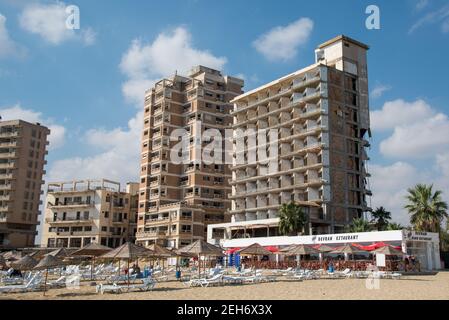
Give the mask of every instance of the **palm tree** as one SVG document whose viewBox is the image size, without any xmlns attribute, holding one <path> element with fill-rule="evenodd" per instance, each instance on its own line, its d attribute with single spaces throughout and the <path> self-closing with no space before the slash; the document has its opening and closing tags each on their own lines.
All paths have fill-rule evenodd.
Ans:
<svg viewBox="0 0 449 320">
<path fill-rule="evenodd" d="M 357 219 L 353 219 L 352 223 L 348 228 L 347 226 L 347 231 L 351 233 L 366 232 L 372 231 L 372 227 L 368 221 L 362 218 L 355 218 Z"/>
<path fill-rule="evenodd" d="M 376 226 L 378 231 L 384 231 L 387 226 L 392 218 L 391 213 L 381 206 L 381 207 L 375 209 L 371 214 L 372 218 L 371 223 L 374 223 Z"/>
<path fill-rule="evenodd" d="M 282 205 L 279 214 L 280 221 L 279 222 L 279 232 L 283 235 L 292 235 L 297 234 L 304 231 L 304 227 L 306 226 L 308 220 L 306 215 L 302 207 L 298 205 L 291 201 L 290 203 Z"/>
<path fill-rule="evenodd" d="M 389 231 L 401 230 L 405 229 L 405 227 L 398 223 L 391 222 L 393 223 L 388 223 L 387 227 L 386 225 L 386 230 Z"/>
<path fill-rule="evenodd" d="M 442 192 L 438 190 L 433 193 L 433 185 L 428 186 L 424 184 L 419 184 L 412 188 L 408 189 L 408 194 L 406 197 L 408 203 L 405 207 L 408 211 L 410 215 L 410 220 L 416 231 L 420 231 L 435 232 L 439 233 L 441 229 L 441 223 L 443 219 L 448 217 L 447 211 L 448 209 L 448 204 L 441 199 Z"/>
</svg>

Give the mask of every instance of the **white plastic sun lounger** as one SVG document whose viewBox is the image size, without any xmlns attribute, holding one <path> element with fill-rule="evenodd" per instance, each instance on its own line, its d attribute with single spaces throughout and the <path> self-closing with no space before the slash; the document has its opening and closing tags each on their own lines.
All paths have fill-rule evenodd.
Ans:
<svg viewBox="0 0 449 320">
<path fill-rule="evenodd" d="M 123 285 L 119 285 L 115 283 L 111 285 L 107 285 L 101 284 L 96 287 L 97 294 L 98 293 L 104 294 L 106 292 L 119 293 L 139 290 L 140 291 L 149 291 L 153 290 L 156 284 L 156 280 L 155 282 L 152 278 L 145 278 L 144 280 L 143 278 L 143 283 L 137 284 Z"/>
<path fill-rule="evenodd" d="M 20 292 L 33 291 L 39 289 L 43 281 L 43 277 L 38 273 L 39 274 L 36 274 L 30 279 L 28 283 L 21 285 L 15 285 L 0 287 L 0 293 L 16 292 Z"/>
</svg>

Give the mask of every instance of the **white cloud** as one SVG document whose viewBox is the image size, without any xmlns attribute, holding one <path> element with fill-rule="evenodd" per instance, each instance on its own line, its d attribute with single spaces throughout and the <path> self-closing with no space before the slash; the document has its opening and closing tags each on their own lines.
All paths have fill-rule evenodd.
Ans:
<svg viewBox="0 0 449 320">
<path fill-rule="evenodd" d="M 87 28 L 82 30 L 81 35 L 82 40 L 85 45 L 88 46 L 95 44 L 97 33 L 90 27 Z"/>
<path fill-rule="evenodd" d="M 284 61 L 289 60 L 295 57 L 299 47 L 305 44 L 309 38 L 314 26 L 314 22 L 308 18 L 300 18 L 300 19 L 286 26 L 279 26 L 272 29 L 255 40 L 253 44 L 257 51 L 263 55 L 269 60 L 273 61 L 280 60 Z"/>
<path fill-rule="evenodd" d="M 128 80 L 123 86 L 123 93 L 127 100 L 141 107 L 144 96 L 144 91 L 150 87 L 156 80 L 170 75 L 176 72 L 185 73 L 192 67 L 196 65 L 202 65 L 221 70 L 228 60 L 224 57 L 217 57 L 208 51 L 194 48 L 191 34 L 184 27 L 179 27 L 167 33 L 160 33 L 153 43 L 145 44 L 140 40 L 134 40 L 127 52 L 123 55 L 120 67 L 123 73 L 127 76 Z"/>
<path fill-rule="evenodd" d="M 13 55 L 17 56 L 22 56 L 24 53 L 24 49 L 22 48 L 18 45 L 10 38 L 9 33 L 6 27 L 6 17 L 1 14 L 0 15 L 0 58 L 8 57 Z"/>
<path fill-rule="evenodd" d="M 375 110 L 371 112 L 371 128 L 376 131 L 382 131 L 394 129 L 398 126 L 413 124 L 427 117 L 432 116 L 435 114 L 430 105 L 428 105 L 424 100 L 417 100 L 413 102 L 407 102 L 401 99 L 398 99 L 393 101 L 389 101 L 384 104 L 381 110 Z"/>
<path fill-rule="evenodd" d="M 415 8 L 418 10 L 422 10 L 426 7 L 428 6 L 429 2 L 429 0 L 420 0 L 418 1 L 417 2 Z"/>
<path fill-rule="evenodd" d="M 436 153 L 445 148 L 449 148 L 449 119 L 447 115 L 437 112 L 423 100 L 418 100 L 410 103 L 400 99 L 394 101 L 386 102 L 381 110 L 372 111 L 372 126 L 373 130 L 384 131 L 391 131 L 391 135 L 389 136 L 380 143 L 380 151 L 385 156 L 400 159 L 408 159 L 433 158 Z"/>
<path fill-rule="evenodd" d="M 377 85 L 376 85 L 372 91 L 371 90 L 370 96 L 375 99 L 379 98 L 386 92 L 392 89 L 392 87 L 388 85 L 384 85 L 381 84 Z"/>
<path fill-rule="evenodd" d="M 57 3 L 47 4 L 33 3 L 26 6 L 23 10 L 19 17 L 20 26 L 25 30 L 31 33 L 41 36 L 44 40 L 53 45 L 58 45 L 66 41 L 73 40 L 81 41 L 88 46 L 95 42 L 95 34 L 91 28 L 88 28 L 79 32 L 79 30 L 74 30 L 67 28 L 66 23 L 67 19 L 69 16 L 66 11 L 67 5 L 62 2 L 55 2 Z"/>
<path fill-rule="evenodd" d="M 444 33 L 448 33 L 449 31 L 449 19 L 447 19 L 442 23 L 441 28 L 442 32 Z"/>
<path fill-rule="evenodd" d="M 408 188 L 413 188 L 417 183 L 434 184 L 434 190 L 439 190 L 443 191 L 443 199 L 449 202 L 449 152 L 440 155 L 436 155 L 435 166 L 430 165 L 426 168 L 422 169 L 407 162 L 397 162 L 387 166 L 377 165 L 372 165 L 370 169 L 372 175 L 371 182 L 371 188 L 373 192 L 372 203 L 373 210 L 377 207 L 383 206 L 392 213 L 392 217 L 394 221 L 406 226 L 409 225 L 410 217 L 407 211 L 404 207 L 407 201 L 405 198 Z"/>
<path fill-rule="evenodd" d="M 420 182 L 419 173 L 416 168 L 409 164 L 404 162 L 397 162 L 389 166 L 371 165 L 370 169 L 372 176 L 370 180 L 373 194 L 372 201 L 372 209 L 382 206 L 391 212 L 393 220 L 407 226 L 409 223 L 409 217 L 407 212 L 402 208 L 405 204 L 404 198 L 407 193 L 407 188 L 409 188 Z"/>
<path fill-rule="evenodd" d="M 76 179 L 90 179 L 103 178 L 110 179 L 125 183 L 125 182 L 136 181 L 139 173 L 139 161 L 141 134 L 143 123 L 143 113 L 139 112 L 136 116 L 129 121 L 127 128 L 116 128 L 112 130 L 98 129 L 93 129 L 88 131 L 82 139 L 90 146 L 97 148 L 100 152 L 94 155 L 87 157 L 76 157 L 59 160 L 54 162 L 49 171 L 47 181 L 62 181 Z"/>
<path fill-rule="evenodd" d="M 426 25 L 433 24 L 441 24 L 441 29 L 443 33 L 449 32 L 449 5 L 445 5 L 439 9 L 428 13 L 415 22 L 410 28 L 408 32 L 410 34 L 414 33 L 418 29 Z"/>
<path fill-rule="evenodd" d="M 44 118 L 41 112 L 37 112 L 30 109 L 24 109 L 19 105 L 15 105 L 17 106 L 2 108 L 0 110 L 0 115 L 2 116 L 2 120 L 15 120 L 20 119 L 32 123 L 40 123 L 48 127 L 51 131 L 49 138 L 50 143 L 49 150 L 53 150 L 61 147 L 64 145 L 65 139 L 66 129 L 62 126 L 57 124 L 51 119 Z"/>
</svg>

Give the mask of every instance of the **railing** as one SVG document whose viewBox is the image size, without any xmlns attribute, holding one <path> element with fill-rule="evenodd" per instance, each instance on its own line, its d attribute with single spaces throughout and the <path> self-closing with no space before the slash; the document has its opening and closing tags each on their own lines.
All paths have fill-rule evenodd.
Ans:
<svg viewBox="0 0 449 320">
<path fill-rule="evenodd" d="M 94 219 L 92 218 L 85 218 L 79 217 L 81 218 L 73 217 L 66 217 L 65 219 L 63 218 L 55 218 L 57 219 L 51 218 L 47 218 L 44 220 L 48 223 L 64 223 L 77 222 L 84 223 L 82 222 L 90 223 L 88 222 L 93 222 Z"/>
<path fill-rule="evenodd" d="M 93 201 L 69 201 L 71 202 L 66 202 L 54 204 L 50 202 L 47 203 L 47 206 L 50 207 L 55 207 L 74 206 L 91 206 L 95 205 L 95 202 Z"/>
</svg>

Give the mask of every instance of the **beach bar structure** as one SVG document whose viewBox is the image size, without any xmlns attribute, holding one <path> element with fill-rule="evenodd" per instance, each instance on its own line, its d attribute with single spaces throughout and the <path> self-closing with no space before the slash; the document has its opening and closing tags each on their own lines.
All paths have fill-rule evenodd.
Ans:
<svg viewBox="0 0 449 320">
<path fill-rule="evenodd" d="M 408 231 L 410 230 L 387 231 L 358 233 L 326 234 L 322 235 L 290 236 L 277 236 L 265 237 L 243 238 L 232 238 L 233 228 L 240 225 L 235 223 L 227 223 L 229 224 L 212 225 L 208 226 L 208 242 L 215 245 L 219 245 L 229 252 L 234 248 L 244 248 L 253 244 L 257 243 L 265 247 L 278 247 L 280 250 L 289 246 L 301 244 L 314 246 L 319 245 L 325 245 L 335 247 L 351 244 L 366 246 L 381 242 L 395 247 L 400 246 L 405 256 L 414 256 L 420 263 L 422 270 L 428 271 L 441 269 L 440 251 L 439 244 L 439 235 L 435 233 Z M 214 238 L 211 236 L 216 233 L 215 229 L 219 229 L 224 238 L 220 239 Z M 269 259 L 276 259 L 275 254 Z"/>
</svg>

